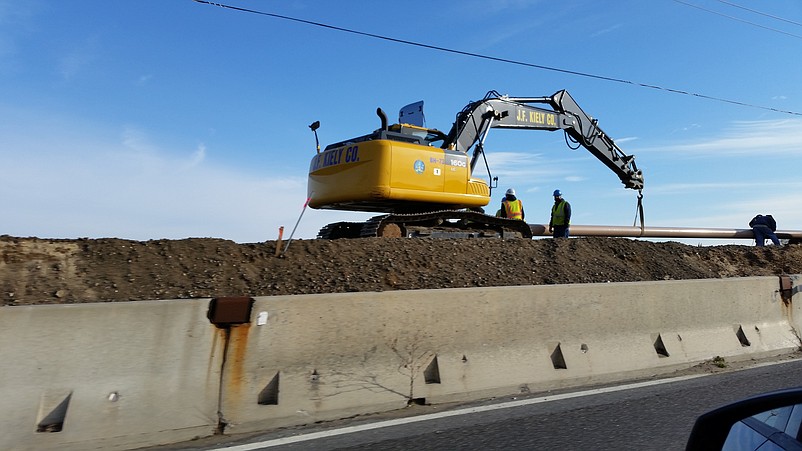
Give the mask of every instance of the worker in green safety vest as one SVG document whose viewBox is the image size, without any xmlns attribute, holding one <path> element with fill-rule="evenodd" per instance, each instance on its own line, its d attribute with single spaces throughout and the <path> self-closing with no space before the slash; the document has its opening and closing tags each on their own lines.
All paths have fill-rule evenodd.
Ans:
<svg viewBox="0 0 802 451">
<path fill-rule="evenodd" d="M 561 191 L 558 189 L 553 192 L 554 204 L 551 210 L 551 215 L 549 225 L 549 230 L 552 234 L 553 238 L 568 238 L 571 214 L 571 206 L 567 201 L 563 199 Z"/>
</svg>

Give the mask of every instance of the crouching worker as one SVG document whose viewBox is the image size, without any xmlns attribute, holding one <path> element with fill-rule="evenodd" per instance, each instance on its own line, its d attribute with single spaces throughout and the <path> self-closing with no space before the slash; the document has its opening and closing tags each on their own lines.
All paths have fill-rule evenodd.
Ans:
<svg viewBox="0 0 802 451">
<path fill-rule="evenodd" d="M 776 222 L 771 215 L 762 215 L 758 214 L 748 223 L 752 230 L 756 241 L 756 245 L 761 247 L 764 246 L 766 239 L 770 239 L 774 245 L 778 246 L 782 245 L 775 233 L 776 229 Z"/>
</svg>

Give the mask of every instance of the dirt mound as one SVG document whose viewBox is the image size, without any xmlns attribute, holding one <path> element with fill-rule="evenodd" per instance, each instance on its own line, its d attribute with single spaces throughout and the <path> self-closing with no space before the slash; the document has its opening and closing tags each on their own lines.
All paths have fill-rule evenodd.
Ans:
<svg viewBox="0 0 802 451">
<path fill-rule="evenodd" d="M 241 244 L 221 239 L 203 238 L 172 240 L 133 241 L 118 239 L 46 239 L 0 236 L 0 300 L 3 305 L 47 304 L 197 298 L 240 295 L 258 296 L 444 288 L 694 279 L 776 275 L 802 273 L 802 246 L 794 245 L 781 248 L 730 245 L 726 246 L 700 247 L 671 242 L 659 243 L 618 238 L 572 238 L 567 240 L 417 239 L 298 240 L 292 242 L 283 258 L 276 257 L 276 242 Z"/>
</svg>

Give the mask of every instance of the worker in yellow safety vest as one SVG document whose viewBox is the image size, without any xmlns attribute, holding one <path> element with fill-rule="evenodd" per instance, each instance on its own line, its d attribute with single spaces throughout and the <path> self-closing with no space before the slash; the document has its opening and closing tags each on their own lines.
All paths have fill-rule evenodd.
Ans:
<svg viewBox="0 0 802 451">
<path fill-rule="evenodd" d="M 565 200 L 563 198 L 560 190 L 555 190 L 553 193 L 554 200 L 555 202 L 551 210 L 551 216 L 549 224 L 549 232 L 553 233 L 553 238 L 568 238 L 571 214 L 571 205 Z"/>
<path fill-rule="evenodd" d="M 498 213 L 500 217 L 520 220 L 524 220 L 525 214 L 522 202 L 516 198 L 515 189 L 511 188 L 505 192 L 505 197 L 502 201 L 502 206 Z"/>
</svg>

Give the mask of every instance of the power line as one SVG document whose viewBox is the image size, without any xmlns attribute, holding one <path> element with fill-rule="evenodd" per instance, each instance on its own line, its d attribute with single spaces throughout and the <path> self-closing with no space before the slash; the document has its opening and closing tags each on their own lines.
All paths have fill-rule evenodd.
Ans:
<svg viewBox="0 0 802 451">
<path fill-rule="evenodd" d="M 616 78 L 569 70 L 520 61 L 453 49 L 412 41 L 345 28 L 308 20 L 272 13 L 244 8 L 202 0 L 193 0 L 195 2 L 237 11 L 265 16 L 314 26 L 376 39 L 460 55 L 521 66 L 562 73 L 566 74 L 658 90 L 730 104 L 760 109 L 802 117 L 802 113 L 788 110 L 784 110 L 722 98 L 681 90 Z"/>
<path fill-rule="evenodd" d="M 798 26 L 802 26 L 802 23 L 783 18 L 783 17 L 776 16 L 755 10 L 724 0 L 717 0 L 721 3 L 751 12 L 762 16 L 781 21 Z"/>
<path fill-rule="evenodd" d="M 749 21 L 715 11 L 696 5 L 680 0 L 674 0 L 675 2 L 710 13 L 716 15 L 730 19 L 736 21 L 744 23 L 763 29 L 786 35 L 795 38 L 802 39 L 802 35 L 798 35 L 781 30 L 770 27 L 765 26 Z M 733 6 L 739 7 L 738 5 L 730 4 Z"/>
</svg>

